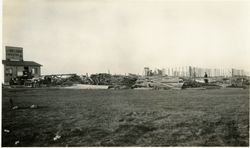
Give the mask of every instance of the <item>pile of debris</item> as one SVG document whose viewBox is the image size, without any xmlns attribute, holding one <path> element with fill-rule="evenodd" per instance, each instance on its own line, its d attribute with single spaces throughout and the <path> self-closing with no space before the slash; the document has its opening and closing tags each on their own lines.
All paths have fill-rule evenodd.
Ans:
<svg viewBox="0 0 250 148">
<path fill-rule="evenodd" d="M 221 88 L 221 86 L 214 82 L 208 83 L 204 83 L 201 81 L 197 81 L 193 79 L 186 79 L 185 78 L 184 83 L 182 87 L 183 89 L 190 88 L 199 88 L 212 89 L 212 88 L 216 89 Z"/>
<path fill-rule="evenodd" d="M 181 89 L 184 83 L 183 80 L 177 77 L 159 76 L 147 76 L 145 77 L 141 77 L 138 79 L 133 87 L 136 89 L 149 88 L 158 90 L 177 89 Z"/>
<path fill-rule="evenodd" d="M 135 83 L 138 77 L 137 75 L 129 74 L 128 76 L 122 75 L 113 75 L 105 73 L 100 73 L 96 74 L 92 74 L 89 78 L 87 75 L 67 74 L 47 75 L 37 78 L 33 78 L 29 80 L 26 81 L 26 84 L 30 85 L 30 87 L 65 87 L 72 86 L 76 84 L 98 85 L 107 85 L 111 87 L 109 88 L 132 88 L 132 87 Z"/>
<path fill-rule="evenodd" d="M 42 84 L 46 84 L 52 86 L 72 86 L 74 84 L 78 84 L 82 83 L 82 79 L 80 78 L 81 77 L 75 74 L 69 74 L 71 75 L 56 76 L 58 75 L 52 76 L 45 76 L 44 81 L 43 79 Z"/>
<path fill-rule="evenodd" d="M 71 86 L 75 84 L 81 84 L 85 82 L 81 77 L 76 74 L 62 74 L 60 75 L 46 75 L 39 78 L 33 79 L 31 80 L 32 84 L 32 87 L 43 87 L 60 86 Z"/>
<path fill-rule="evenodd" d="M 128 89 L 132 88 L 132 87 L 135 83 L 138 78 L 138 76 L 137 75 L 129 74 L 128 76 L 122 75 L 113 75 L 105 73 L 101 73 L 97 74 L 92 74 L 90 77 L 91 83 L 89 84 L 96 85 L 109 85 L 109 89 Z"/>
<path fill-rule="evenodd" d="M 244 88 L 245 89 L 250 87 L 250 78 L 248 77 L 233 77 L 231 81 L 231 85 L 227 87 L 236 88 Z"/>
<path fill-rule="evenodd" d="M 189 78 L 184 80 L 185 82 L 183 86 L 183 88 L 199 88 L 214 89 L 230 87 L 231 88 L 249 88 L 250 84 L 249 78 L 247 77 L 216 77 L 214 78 L 209 78 L 208 83 L 204 83 L 204 78 L 197 79 L 199 78 L 193 79 Z"/>
<path fill-rule="evenodd" d="M 138 78 L 138 76 L 137 75 L 129 74 L 128 76 L 122 75 L 113 75 L 111 79 L 111 86 L 110 84 L 109 89 L 132 89 L 136 82 Z"/>
<path fill-rule="evenodd" d="M 93 74 L 90 76 L 91 84 L 94 85 L 110 85 L 111 83 L 111 75 L 106 73 L 100 73 L 98 74 Z"/>
</svg>

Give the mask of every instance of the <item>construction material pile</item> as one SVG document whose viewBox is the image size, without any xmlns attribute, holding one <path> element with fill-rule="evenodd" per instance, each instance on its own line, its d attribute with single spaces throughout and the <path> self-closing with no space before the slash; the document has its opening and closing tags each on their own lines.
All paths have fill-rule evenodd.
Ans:
<svg viewBox="0 0 250 148">
<path fill-rule="evenodd" d="M 94 85 L 109 85 L 109 89 L 127 89 L 132 88 L 132 87 L 135 83 L 137 79 L 137 76 L 135 75 L 131 75 L 131 74 L 127 76 L 123 75 L 112 75 L 104 73 L 101 73 L 97 74 L 93 74 L 90 76 L 91 84 Z"/>
<path fill-rule="evenodd" d="M 81 80 L 81 84 L 91 84 L 91 82 L 90 78 L 86 75 L 82 75 L 80 76 Z"/>
<path fill-rule="evenodd" d="M 90 76 L 91 84 L 94 85 L 110 85 L 111 83 L 111 75 L 109 74 L 104 73 L 101 73 L 97 74 L 93 74 Z"/>
<path fill-rule="evenodd" d="M 113 75 L 111 78 L 111 86 L 110 84 L 109 89 L 129 89 L 133 88 L 134 84 L 135 86 L 136 81 L 138 78 L 138 76 L 134 75 L 130 75 L 126 76 L 122 75 Z"/>
<path fill-rule="evenodd" d="M 248 77 L 233 77 L 231 81 L 231 85 L 227 87 L 238 88 L 245 88 L 243 89 L 249 88 L 250 84 L 250 78 Z"/>
<path fill-rule="evenodd" d="M 33 83 L 34 81 L 36 87 L 42 87 L 59 86 L 71 86 L 75 84 L 82 84 L 83 82 L 80 76 L 79 76 L 75 74 L 68 74 L 66 75 L 48 75 L 40 78 L 36 80 L 33 80 Z"/>
<path fill-rule="evenodd" d="M 190 88 L 198 88 L 213 89 L 217 89 L 223 87 L 217 84 L 219 83 L 214 82 L 210 83 L 205 83 L 201 81 L 199 81 L 192 79 L 186 79 L 185 78 L 184 83 L 182 87 L 183 89 Z"/>
<path fill-rule="evenodd" d="M 66 74 L 50 75 L 46 75 L 39 78 L 32 79 L 30 83 L 31 83 L 32 87 L 63 87 L 72 86 L 77 84 L 96 85 L 106 85 L 111 87 L 109 88 L 119 88 L 117 89 L 126 88 L 132 88 L 136 81 L 138 76 L 134 75 L 131 74 L 127 76 L 123 75 L 113 75 L 105 73 L 99 73 L 97 74 L 92 74 L 90 77 L 83 75 L 80 76 L 76 74 Z"/>
<path fill-rule="evenodd" d="M 157 90 L 161 89 L 165 90 L 170 89 L 181 89 L 183 85 L 183 80 L 177 77 L 158 76 L 157 76 L 148 76 L 144 77 L 141 77 L 138 79 L 133 87 L 136 89 L 146 88 L 157 89 Z"/>
<path fill-rule="evenodd" d="M 233 88 L 249 88 L 250 84 L 249 78 L 247 77 L 214 77 L 212 78 L 208 78 L 208 83 L 205 83 L 204 78 L 188 78 L 184 79 L 185 83 L 184 82 L 183 88 L 198 88 L 213 89 L 224 88 L 228 87 Z"/>
<path fill-rule="evenodd" d="M 79 78 L 81 77 L 77 75 L 73 75 L 69 77 L 64 79 L 60 79 L 62 80 L 58 82 L 57 85 L 68 86 L 72 86 L 74 84 L 81 84 L 82 82 L 81 78 Z"/>
</svg>

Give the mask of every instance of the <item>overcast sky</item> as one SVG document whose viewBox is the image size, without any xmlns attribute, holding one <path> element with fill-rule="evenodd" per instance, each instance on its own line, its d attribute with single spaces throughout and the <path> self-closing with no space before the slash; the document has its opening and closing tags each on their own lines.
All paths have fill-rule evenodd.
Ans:
<svg viewBox="0 0 250 148">
<path fill-rule="evenodd" d="M 76 73 L 80 74 L 101 72 L 122 73 L 142 73 L 144 66 L 163 68 L 177 66 L 187 66 L 189 65 L 212 68 L 241 68 L 250 70 L 250 53 L 249 44 L 250 28 L 250 17 L 249 4 L 245 1 L 237 1 L 229 2 L 225 1 L 215 2 L 208 1 L 198 2 L 187 1 L 183 2 L 179 1 L 149 0 L 125 0 L 121 1 L 117 0 L 110 1 L 100 0 L 3 0 L 3 46 L 20 46 L 24 48 L 24 60 L 33 60 L 43 65 L 42 70 L 42 74 L 62 73 Z"/>
</svg>

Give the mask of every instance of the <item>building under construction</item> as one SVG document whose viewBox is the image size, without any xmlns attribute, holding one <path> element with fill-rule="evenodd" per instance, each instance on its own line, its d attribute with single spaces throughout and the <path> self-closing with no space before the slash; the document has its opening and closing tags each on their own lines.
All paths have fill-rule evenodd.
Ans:
<svg viewBox="0 0 250 148">
<path fill-rule="evenodd" d="M 207 73 L 208 77 L 230 77 L 241 76 L 245 76 L 249 74 L 246 71 L 238 69 L 233 69 L 235 68 L 230 69 L 222 68 L 223 69 L 213 68 L 215 69 L 209 68 L 203 68 L 190 66 L 186 66 L 184 67 L 170 67 L 161 70 L 157 69 L 154 71 L 147 67 L 144 68 L 144 75 L 147 76 L 160 75 L 164 75 L 176 77 L 204 77 L 205 73 Z"/>
</svg>

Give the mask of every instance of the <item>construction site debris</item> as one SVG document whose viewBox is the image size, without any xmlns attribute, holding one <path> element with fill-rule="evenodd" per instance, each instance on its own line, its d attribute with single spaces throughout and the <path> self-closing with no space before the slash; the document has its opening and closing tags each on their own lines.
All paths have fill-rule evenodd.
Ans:
<svg viewBox="0 0 250 148">
<path fill-rule="evenodd" d="M 150 88 L 158 90 L 176 89 L 181 89 L 183 85 L 183 80 L 177 77 L 170 77 L 172 78 L 165 76 L 148 76 L 146 77 L 141 77 L 138 79 L 133 87 L 134 88 Z"/>
<path fill-rule="evenodd" d="M 250 79 L 246 77 L 233 77 L 231 81 L 231 85 L 227 86 L 233 88 L 245 88 L 243 89 L 249 88 L 250 84 Z"/>
<path fill-rule="evenodd" d="M 230 87 L 235 88 L 249 88 L 249 77 L 238 76 L 230 77 L 208 77 L 208 73 L 203 77 L 184 77 L 174 76 L 162 75 L 159 70 L 159 74 L 149 75 L 142 76 L 133 74 L 123 75 L 112 75 L 108 73 L 103 73 L 91 74 L 89 77 L 88 74 L 84 75 L 70 74 L 65 74 L 45 75 L 39 78 L 28 79 L 24 82 L 25 86 L 14 85 L 10 87 L 52 87 L 73 88 L 88 89 L 88 88 L 92 89 L 93 88 L 88 86 L 92 85 L 99 86 L 108 86 L 108 89 L 154 89 L 158 90 L 177 89 L 194 88 L 198 88 L 213 89 Z M 86 88 L 83 84 L 88 85 Z M 10 106 L 13 108 L 13 105 Z"/>
<path fill-rule="evenodd" d="M 93 74 L 90 76 L 91 84 L 96 85 L 110 85 L 111 83 L 111 75 L 109 74 L 104 73 L 101 73 L 97 74 Z"/>
<path fill-rule="evenodd" d="M 128 76 L 120 75 L 113 75 L 111 78 L 111 86 L 110 84 L 109 89 L 132 89 L 136 82 L 138 78 L 138 76 L 137 75 L 129 74 Z"/>
<path fill-rule="evenodd" d="M 185 78 L 184 83 L 182 87 L 183 89 L 188 88 L 201 88 L 210 89 L 214 88 L 214 89 L 216 88 L 217 89 L 222 87 L 216 83 L 218 83 L 218 81 L 216 82 L 205 83 L 204 81 L 202 82 L 198 80 L 190 79 L 186 79 Z"/>
</svg>

